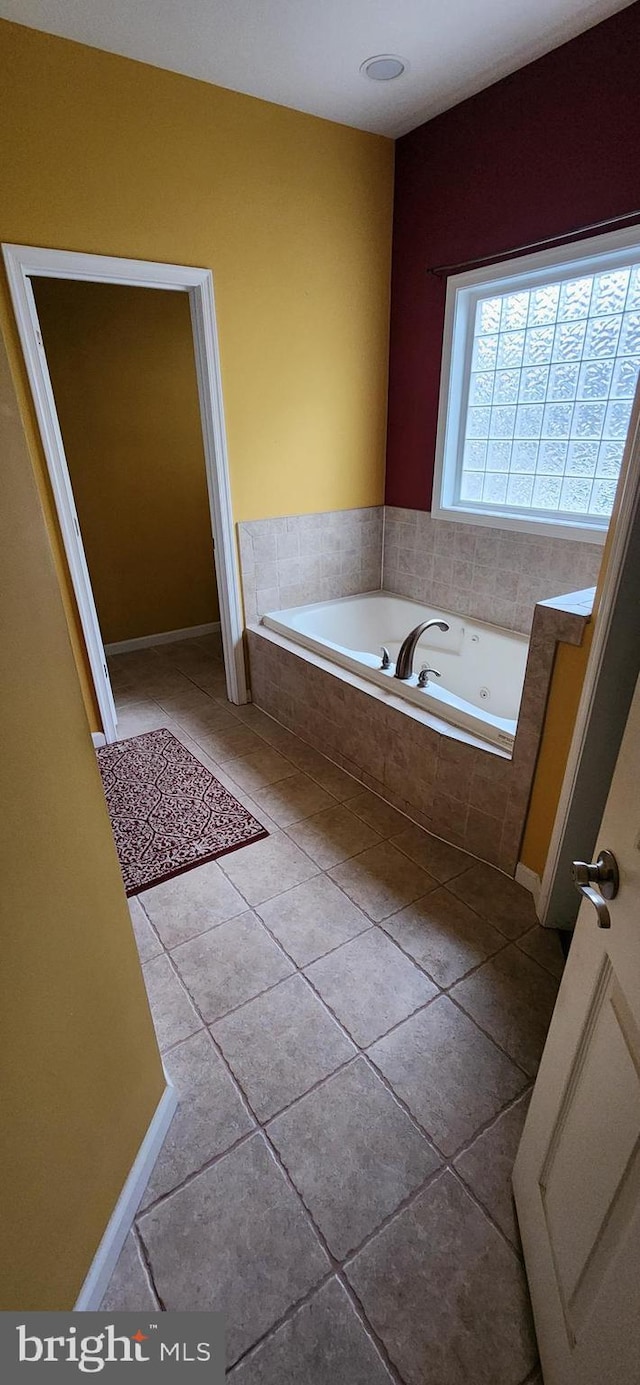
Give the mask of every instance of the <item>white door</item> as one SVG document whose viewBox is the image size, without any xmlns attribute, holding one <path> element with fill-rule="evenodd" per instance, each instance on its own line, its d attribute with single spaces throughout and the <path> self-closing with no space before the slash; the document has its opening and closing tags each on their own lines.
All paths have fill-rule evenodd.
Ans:
<svg viewBox="0 0 640 1385">
<path fill-rule="evenodd" d="M 538 1337 L 545 1385 L 640 1385 L 640 686 L 638 682 L 600 830 L 595 856 L 606 848 L 615 854 L 620 874 L 619 894 L 609 904 L 610 928 L 599 928 L 594 904 L 583 901 L 515 1167 L 513 1182 Z"/>
</svg>

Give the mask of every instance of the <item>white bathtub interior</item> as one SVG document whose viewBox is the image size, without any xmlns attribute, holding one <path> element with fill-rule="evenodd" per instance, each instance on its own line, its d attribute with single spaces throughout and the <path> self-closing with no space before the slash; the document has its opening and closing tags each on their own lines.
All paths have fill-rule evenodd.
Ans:
<svg viewBox="0 0 640 1385">
<path fill-rule="evenodd" d="M 365 677 L 436 716 L 510 752 L 513 747 L 528 652 L 528 637 L 387 593 L 377 592 L 267 613 L 262 618 L 263 625 Z M 420 622 L 440 617 L 448 622 L 449 631 L 430 629 L 420 640 L 415 651 L 413 676 L 408 682 L 394 678 L 395 661 L 405 636 Z M 431 675 L 425 689 L 418 686 L 418 673 L 424 664 L 438 671 L 440 678 Z M 392 666 L 387 671 L 381 668 L 381 646 L 388 648 Z"/>
</svg>

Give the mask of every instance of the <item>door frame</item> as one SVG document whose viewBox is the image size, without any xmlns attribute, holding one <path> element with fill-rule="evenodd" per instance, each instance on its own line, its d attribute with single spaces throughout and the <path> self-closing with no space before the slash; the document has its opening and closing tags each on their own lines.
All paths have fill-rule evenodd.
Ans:
<svg viewBox="0 0 640 1385">
<path fill-rule="evenodd" d="M 622 480 L 616 506 L 608 561 L 595 618 L 594 633 L 554 824 L 537 903 L 537 915 L 544 926 L 569 929 L 574 925 L 581 901 L 571 882 L 571 861 L 578 858 L 589 859 L 597 837 L 640 668 L 640 605 L 637 598 L 637 574 L 640 569 L 640 379 L 633 404 L 621 473 Z"/>
<path fill-rule="evenodd" d="M 44 277 L 187 293 L 189 299 L 216 576 L 227 689 L 230 701 L 238 705 L 248 701 L 243 642 L 243 623 L 237 550 L 234 533 L 213 280 L 210 269 L 4 243 L 2 248 L 15 315 L 70 574 L 106 741 L 116 740 L 116 718 L 100 628 L 72 488 L 31 279 Z"/>
</svg>

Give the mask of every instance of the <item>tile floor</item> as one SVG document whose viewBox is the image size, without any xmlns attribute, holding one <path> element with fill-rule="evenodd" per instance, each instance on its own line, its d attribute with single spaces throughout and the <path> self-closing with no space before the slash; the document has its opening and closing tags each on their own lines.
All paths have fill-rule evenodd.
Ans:
<svg viewBox="0 0 640 1385">
<path fill-rule="evenodd" d="M 558 939 L 537 927 L 531 899 L 519 886 L 427 834 L 256 708 L 228 705 L 217 641 L 212 637 L 111 659 L 121 737 L 166 725 L 268 826 L 269 838 L 147 891 L 131 902 L 131 913 L 165 1066 L 181 1103 L 102 1306 L 150 1311 L 220 1308 L 226 1313 L 229 1377 L 233 1385 L 519 1385 L 540 1378 L 510 1187 L 510 1173 L 562 969 Z"/>
</svg>

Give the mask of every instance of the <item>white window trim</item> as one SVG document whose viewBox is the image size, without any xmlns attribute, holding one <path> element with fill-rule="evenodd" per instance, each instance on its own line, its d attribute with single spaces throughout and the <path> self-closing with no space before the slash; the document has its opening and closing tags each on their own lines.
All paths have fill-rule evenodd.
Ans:
<svg viewBox="0 0 640 1385">
<path fill-rule="evenodd" d="M 521 513 L 474 509 L 473 504 L 453 503 L 453 488 L 456 471 L 460 421 L 466 416 L 464 392 L 468 387 L 470 362 L 468 357 L 472 344 L 467 327 L 470 314 L 474 314 L 478 299 L 536 286 L 547 281 L 552 269 L 556 283 L 581 273 L 592 274 L 607 268 L 625 267 L 637 261 L 640 250 L 640 227 L 634 226 L 507 261 L 450 277 L 447 286 L 432 504 L 430 513 L 439 519 L 601 544 L 605 541 L 609 521 L 586 523 L 582 517 L 574 521 L 564 515 L 556 519 L 526 511 Z"/>
</svg>

